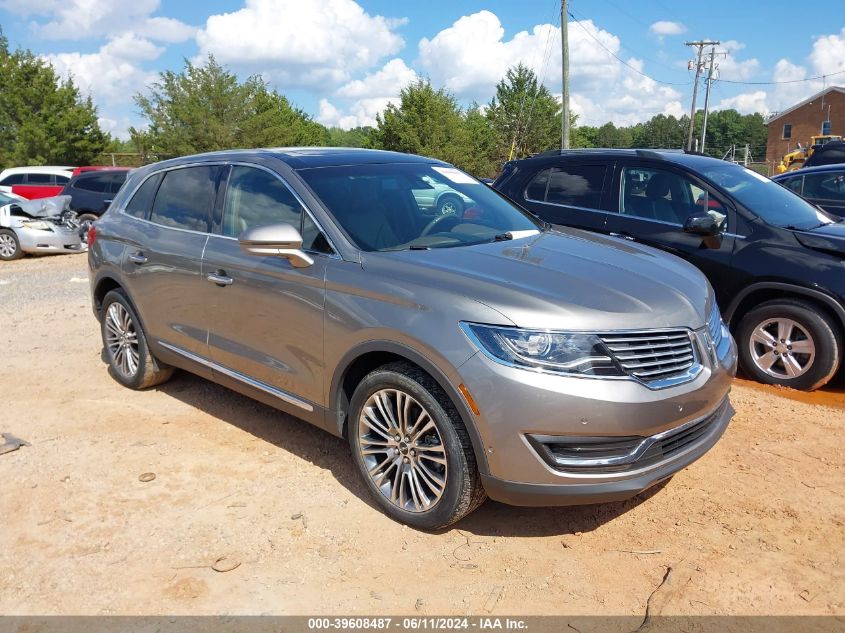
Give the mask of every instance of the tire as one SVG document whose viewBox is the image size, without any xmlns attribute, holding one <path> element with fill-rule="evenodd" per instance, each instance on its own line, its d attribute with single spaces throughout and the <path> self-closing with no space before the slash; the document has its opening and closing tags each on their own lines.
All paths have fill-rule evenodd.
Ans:
<svg viewBox="0 0 845 633">
<path fill-rule="evenodd" d="M 437 215 L 454 214 L 460 216 L 464 209 L 464 205 L 461 199 L 456 196 L 449 194 L 440 197 L 437 203 Z"/>
<path fill-rule="evenodd" d="M 737 340 L 741 367 L 745 373 L 759 382 L 790 387 L 799 390 L 812 391 L 826 384 L 838 370 L 841 359 L 841 344 L 838 325 L 827 314 L 819 310 L 814 304 L 796 299 L 781 299 L 767 302 L 748 312 L 740 321 Z"/>
<path fill-rule="evenodd" d="M 137 314 L 124 292 L 120 290 L 111 290 L 103 299 L 101 313 L 101 332 L 106 360 L 109 366 L 110 374 L 123 386 L 137 390 L 148 388 L 166 381 L 173 375 L 173 368 L 162 363 L 153 357 L 150 352 Z"/>
<path fill-rule="evenodd" d="M 20 259 L 23 255 L 18 238 L 14 232 L 8 229 L 0 229 L 0 260 L 9 261 Z"/>
<path fill-rule="evenodd" d="M 479 475 L 475 457 L 469 436 L 453 403 L 436 382 L 421 369 L 408 363 L 398 362 L 386 365 L 368 374 L 357 387 L 351 401 L 347 433 L 354 462 L 374 500 L 388 516 L 412 527 L 429 531 L 442 529 L 463 518 L 482 504 L 486 497 Z M 384 423 L 386 407 L 396 407 L 390 409 L 396 424 Z M 399 426 L 405 426 L 406 435 L 396 435 Z M 398 411 L 404 411 L 408 424 L 404 425 Z M 361 420 L 365 408 L 368 412 L 366 423 Z M 423 431 L 416 439 L 413 435 L 415 425 L 418 432 Z M 419 483 L 412 488 L 414 475 Z"/>
<path fill-rule="evenodd" d="M 88 212 L 83 212 L 78 214 L 78 219 L 80 223 L 85 222 L 96 222 L 99 218 L 98 216 L 92 213 Z"/>
</svg>

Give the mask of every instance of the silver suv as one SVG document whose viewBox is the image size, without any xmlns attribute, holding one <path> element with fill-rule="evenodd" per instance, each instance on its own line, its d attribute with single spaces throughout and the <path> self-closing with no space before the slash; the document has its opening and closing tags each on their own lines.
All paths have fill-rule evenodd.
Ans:
<svg viewBox="0 0 845 633">
<path fill-rule="evenodd" d="M 736 362 L 735 344 L 722 323 L 709 283 L 696 268 L 675 257 L 625 241 L 574 230 L 555 231 L 490 188 L 448 164 L 423 157 L 367 150 L 305 148 L 222 152 L 182 158 L 147 166 L 132 173 L 109 209 L 88 233 L 91 289 L 111 374 L 123 385 L 139 390 L 165 381 L 176 367 L 198 374 L 347 438 L 358 470 L 377 503 L 393 518 L 422 529 L 439 529 L 461 519 L 488 497 L 516 505 L 567 505 L 625 499 L 668 478 L 704 454 L 720 438 L 733 414 L 728 397 Z M 463 211 L 432 216 L 418 205 L 413 192 L 433 182 L 462 193 Z"/>
</svg>

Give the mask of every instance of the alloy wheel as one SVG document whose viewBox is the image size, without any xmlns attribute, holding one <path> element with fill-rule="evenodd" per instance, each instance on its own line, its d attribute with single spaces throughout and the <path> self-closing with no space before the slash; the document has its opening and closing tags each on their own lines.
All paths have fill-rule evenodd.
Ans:
<svg viewBox="0 0 845 633">
<path fill-rule="evenodd" d="M 131 316 L 126 308 L 118 302 L 113 302 L 108 308 L 105 318 L 106 336 L 106 344 L 109 354 L 113 361 L 113 367 L 125 377 L 133 378 L 138 370 L 140 357 L 139 352 L 137 332 Z"/>
<path fill-rule="evenodd" d="M 457 203 L 451 200 L 447 200 L 440 206 L 441 215 L 454 214 L 458 214 L 458 208 Z"/>
<path fill-rule="evenodd" d="M 816 354 L 816 347 L 813 338 L 807 329 L 796 321 L 786 318 L 775 318 L 763 321 L 753 329 L 749 343 L 751 357 L 756 366 L 766 374 L 779 379 L 789 380 L 799 377 L 808 371 L 812 365 Z"/>
<path fill-rule="evenodd" d="M 18 247 L 13 237 L 8 234 L 4 233 L 0 235 L 0 256 L 7 258 L 12 258 L 16 253 Z"/>
<path fill-rule="evenodd" d="M 415 398 L 398 389 L 382 389 L 372 394 L 363 406 L 358 423 L 358 446 L 369 477 L 385 498 L 402 510 L 417 513 L 428 511 L 439 502 L 445 492 L 448 468 L 446 449 L 436 422 L 432 416 Z"/>
</svg>

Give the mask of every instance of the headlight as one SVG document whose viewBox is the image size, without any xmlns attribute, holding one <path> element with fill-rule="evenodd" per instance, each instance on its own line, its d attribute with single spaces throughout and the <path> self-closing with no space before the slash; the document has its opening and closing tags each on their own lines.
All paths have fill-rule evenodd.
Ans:
<svg viewBox="0 0 845 633">
<path fill-rule="evenodd" d="M 50 223 L 43 221 L 23 221 L 22 223 L 23 227 L 31 229 L 41 230 L 48 231 L 53 231 Z"/>
<path fill-rule="evenodd" d="M 529 369 L 584 376 L 621 376 L 625 375 L 609 355 L 603 344 L 597 336 L 585 333 L 573 333 L 503 327 L 466 323 L 461 323 L 461 328 L 480 350 L 496 361 Z"/>
</svg>

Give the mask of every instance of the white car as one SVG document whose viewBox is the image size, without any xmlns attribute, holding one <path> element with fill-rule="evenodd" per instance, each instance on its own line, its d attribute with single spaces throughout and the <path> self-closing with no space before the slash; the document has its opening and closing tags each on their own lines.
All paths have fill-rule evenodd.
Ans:
<svg viewBox="0 0 845 633">
<path fill-rule="evenodd" d="M 28 199 L 35 199 L 58 195 L 63 187 L 70 179 L 75 168 L 71 166 L 29 166 L 8 168 L 0 172 L 0 193 L 15 193 Z"/>
<path fill-rule="evenodd" d="M 76 213 L 69 210 L 70 196 L 56 196 L 44 199 L 15 201 L 0 207 L 0 259 L 5 261 L 17 259 L 28 253 L 35 254 L 83 252 L 87 248 L 80 235 L 80 226 Z"/>
</svg>

